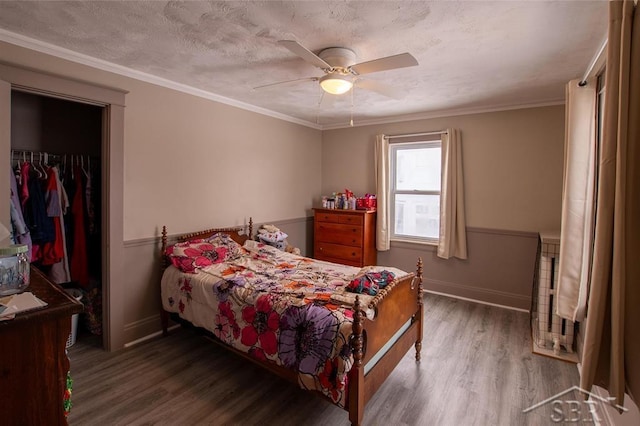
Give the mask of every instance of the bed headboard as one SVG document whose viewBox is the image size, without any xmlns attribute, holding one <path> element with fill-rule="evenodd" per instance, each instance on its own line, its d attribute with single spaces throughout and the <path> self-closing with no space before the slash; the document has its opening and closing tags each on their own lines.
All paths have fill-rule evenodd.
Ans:
<svg viewBox="0 0 640 426">
<path fill-rule="evenodd" d="M 248 225 L 235 227 L 219 228 L 213 228 L 186 234 L 178 235 L 176 238 L 178 242 L 182 242 L 197 239 L 207 238 L 217 233 L 222 233 L 227 234 L 235 241 L 242 246 L 247 240 L 252 239 L 253 235 L 253 222 L 250 216 Z M 162 236 L 161 257 L 163 261 L 162 269 L 167 268 L 168 264 L 164 254 L 168 244 L 168 239 L 166 226 L 163 226 L 162 231 Z"/>
</svg>

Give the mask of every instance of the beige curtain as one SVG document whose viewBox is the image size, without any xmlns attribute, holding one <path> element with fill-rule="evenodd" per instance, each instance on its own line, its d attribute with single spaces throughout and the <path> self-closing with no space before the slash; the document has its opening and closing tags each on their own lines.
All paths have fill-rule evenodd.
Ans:
<svg viewBox="0 0 640 426">
<path fill-rule="evenodd" d="M 597 148 L 596 125 L 597 79 L 590 79 L 585 86 L 579 86 L 580 79 L 570 81 L 566 86 L 564 174 L 564 182 L 562 202 L 562 221 L 557 293 L 556 313 L 560 316 L 575 321 L 583 321 L 585 312 L 593 242 L 593 227 L 595 208 L 595 187 L 596 165 L 595 161 Z"/>
<path fill-rule="evenodd" d="M 605 387 L 618 404 L 623 405 L 625 389 L 637 403 L 640 396 L 640 143 L 640 17 L 637 8 L 632 1 L 611 1 L 609 7 L 608 50 L 606 68 L 603 137 L 599 162 L 599 174 L 597 186 L 597 205 L 591 285 L 586 322 L 581 387 L 588 390 L 595 384 Z"/>
<path fill-rule="evenodd" d="M 447 259 L 453 257 L 467 259 L 466 226 L 464 207 L 464 195 L 462 165 L 462 153 L 460 132 L 456 129 L 448 129 L 446 133 L 442 135 L 442 167 L 441 190 L 440 221 L 440 235 L 437 253 L 439 257 Z"/>
<path fill-rule="evenodd" d="M 377 205 L 376 245 L 377 250 L 382 251 L 386 251 L 390 249 L 390 209 L 389 205 L 390 183 L 390 170 L 389 143 L 384 134 L 376 135 L 375 152 L 375 172 Z"/>
</svg>

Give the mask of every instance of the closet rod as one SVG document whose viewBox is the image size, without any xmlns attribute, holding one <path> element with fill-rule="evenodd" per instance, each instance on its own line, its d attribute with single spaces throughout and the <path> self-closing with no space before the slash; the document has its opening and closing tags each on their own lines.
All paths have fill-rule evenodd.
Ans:
<svg viewBox="0 0 640 426">
<path fill-rule="evenodd" d="M 448 131 L 444 130 L 443 131 L 425 132 L 421 133 L 407 134 L 389 135 L 385 135 L 384 139 L 403 138 L 409 137 L 426 136 L 435 135 L 448 134 Z"/>
<path fill-rule="evenodd" d="M 73 155 L 79 157 L 89 157 L 93 159 L 99 158 L 99 156 L 88 154 L 77 154 L 63 153 L 59 154 L 55 153 L 51 153 L 47 151 L 28 150 L 20 149 L 11 149 L 11 152 L 15 155 L 23 155 L 21 154 L 30 155 L 32 154 L 37 155 L 42 154 L 46 154 L 50 157 L 62 157 L 66 155 L 69 156 Z"/>
<path fill-rule="evenodd" d="M 29 150 L 18 149 L 14 149 L 12 148 L 11 150 L 12 152 L 22 154 L 22 153 L 29 154 L 33 153 L 34 154 L 45 154 L 45 153 L 49 155 L 65 155 L 63 154 L 54 154 L 47 151 Z"/>
</svg>

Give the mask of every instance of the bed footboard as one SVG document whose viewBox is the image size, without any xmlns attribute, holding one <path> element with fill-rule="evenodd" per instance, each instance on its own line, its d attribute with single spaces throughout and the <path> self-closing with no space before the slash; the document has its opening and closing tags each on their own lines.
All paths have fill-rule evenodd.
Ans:
<svg viewBox="0 0 640 426">
<path fill-rule="evenodd" d="M 361 425 L 365 406 L 371 398 L 412 346 L 416 349 L 416 362 L 421 360 L 420 352 L 422 345 L 423 317 L 422 286 L 422 259 L 418 259 L 417 272 L 403 279 L 395 281 L 381 291 L 367 307 L 375 310 L 375 318 L 368 319 L 358 297 L 354 306 L 354 317 L 352 341 L 354 364 L 350 372 L 348 409 L 351 425 Z"/>
</svg>

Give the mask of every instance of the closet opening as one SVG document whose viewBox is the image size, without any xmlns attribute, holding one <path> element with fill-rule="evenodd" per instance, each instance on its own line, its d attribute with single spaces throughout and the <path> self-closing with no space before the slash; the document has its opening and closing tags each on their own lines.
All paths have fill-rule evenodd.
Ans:
<svg viewBox="0 0 640 426">
<path fill-rule="evenodd" d="M 104 324 L 106 320 L 103 305 L 105 287 L 103 280 L 105 267 L 103 212 L 103 144 L 105 107 L 13 89 L 11 93 L 11 186 L 17 188 L 18 200 L 28 231 L 31 263 L 56 283 L 66 289 L 84 304 L 84 312 L 74 319 L 73 336 L 68 340 L 67 346 L 82 338 L 103 348 Z"/>
<path fill-rule="evenodd" d="M 24 93 L 39 96 L 49 101 L 53 99 L 97 107 L 101 114 L 100 162 L 101 174 L 101 206 L 102 300 L 102 347 L 110 352 L 123 348 L 125 343 L 125 330 L 123 302 L 126 298 L 126 289 L 122 284 L 124 280 L 124 249 L 123 238 L 124 210 L 123 206 L 124 178 L 124 118 L 126 90 L 101 85 L 13 65 L 0 63 L 0 152 L 3 158 L 9 158 L 11 150 L 11 117 L 15 111 L 11 106 L 13 94 Z M 0 161 L 0 188 L 9 188 L 10 161 Z M 5 208 L 0 209 L 0 222 L 9 223 L 10 210 L 8 205 L 4 204 Z M 27 129 L 32 132 L 38 129 Z"/>
</svg>

